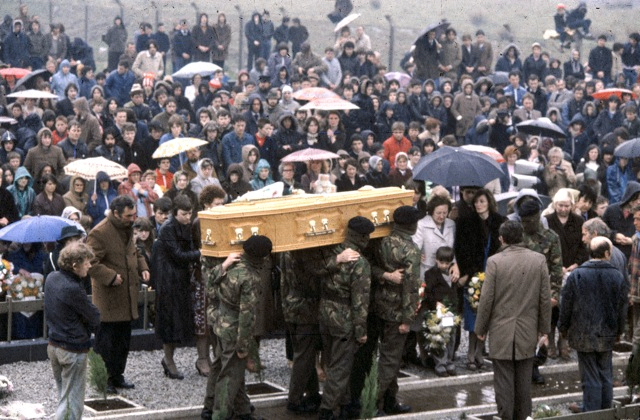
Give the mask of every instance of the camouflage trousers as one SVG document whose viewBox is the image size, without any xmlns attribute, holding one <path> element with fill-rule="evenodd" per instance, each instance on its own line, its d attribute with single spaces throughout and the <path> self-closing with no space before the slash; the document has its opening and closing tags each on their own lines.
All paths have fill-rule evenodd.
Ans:
<svg viewBox="0 0 640 420">
<path fill-rule="evenodd" d="M 214 352 L 214 358 L 212 367 L 208 378 L 205 398 L 204 403 L 204 407 L 213 411 L 213 417 L 217 418 L 222 408 L 221 405 L 222 395 L 225 390 L 225 382 L 227 382 L 226 388 L 227 416 L 231 416 L 233 412 L 237 416 L 248 414 L 251 412 L 250 401 L 246 393 L 245 384 L 245 378 L 246 358 L 240 359 L 237 354 L 235 348 L 235 343 L 228 342 L 224 340 L 212 333 L 211 336 Z"/>
<path fill-rule="evenodd" d="M 380 409 L 383 409 L 384 398 L 393 399 L 397 396 L 398 388 L 397 376 L 399 372 L 407 334 L 403 334 L 399 332 L 399 327 L 402 323 L 388 321 L 378 318 L 377 322 L 380 335 L 378 373 L 378 395 L 377 399 Z"/>
<path fill-rule="evenodd" d="M 349 381 L 355 354 L 358 348 L 358 344 L 352 333 L 348 333 L 331 331 L 321 325 L 320 329 L 322 337 L 323 349 L 323 357 L 325 357 L 327 378 L 324 386 L 321 405 L 321 409 L 331 410 L 335 413 L 341 405 L 345 405 L 350 402 Z"/>
<path fill-rule="evenodd" d="M 304 395 L 310 396 L 319 394 L 319 389 L 318 378 L 315 364 L 316 360 L 316 356 L 321 347 L 321 341 L 319 328 L 319 324 L 292 324 L 288 323 L 287 327 L 291 337 L 294 355 L 293 356 L 293 365 L 290 377 L 288 402 L 297 405 L 301 404 Z"/>
</svg>

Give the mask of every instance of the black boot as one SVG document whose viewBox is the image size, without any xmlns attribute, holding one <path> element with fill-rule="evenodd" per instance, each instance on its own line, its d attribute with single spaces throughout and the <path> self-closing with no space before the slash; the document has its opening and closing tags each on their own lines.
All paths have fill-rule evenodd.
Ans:
<svg viewBox="0 0 640 420">
<path fill-rule="evenodd" d="M 544 385 L 545 383 L 545 379 L 543 375 L 539 372 L 539 370 L 538 366 L 534 366 L 532 374 L 532 382 L 535 384 L 540 385 Z"/>
</svg>

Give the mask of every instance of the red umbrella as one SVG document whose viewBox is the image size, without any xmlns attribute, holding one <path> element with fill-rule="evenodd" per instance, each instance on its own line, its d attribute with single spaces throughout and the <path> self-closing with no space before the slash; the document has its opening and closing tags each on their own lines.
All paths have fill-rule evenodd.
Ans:
<svg viewBox="0 0 640 420">
<path fill-rule="evenodd" d="M 336 93 L 328 89 L 320 87 L 310 87 L 301 89 L 293 93 L 294 99 L 308 101 L 316 99 L 321 99 L 335 97 L 340 97 Z"/>
<path fill-rule="evenodd" d="M 0 76 L 5 77 L 12 76 L 17 79 L 19 79 L 25 76 L 30 73 L 31 73 L 31 70 L 20 68 L 10 67 L 8 68 L 0 69 Z"/>
<path fill-rule="evenodd" d="M 297 162 L 320 161 L 330 159 L 336 159 L 340 156 L 332 152 L 319 149 L 311 148 L 307 148 L 292 153 L 281 159 L 281 162 Z"/>
<path fill-rule="evenodd" d="M 481 153 L 494 159 L 496 162 L 501 163 L 505 162 L 504 157 L 495 149 L 487 146 L 475 145 L 462 145 L 461 148 L 472 151 Z"/>
<path fill-rule="evenodd" d="M 606 88 L 608 89 L 603 89 L 599 91 L 592 94 L 592 98 L 600 100 L 608 100 L 611 95 L 615 95 L 622 100 L 622 95 L 625 94 L 631 95 L 633 99 L 636 99 L 636 96 L 631 90 L 618 88 Z"/>
<path fill-rule="evenodd" d="M 309 110 L 313 109 L 320 110 L 352 110 L 359 109 L 358 106 L 350 102 L 339 97 L 330 97 L 332 98 L 315 99 L 310 101 L 306 104 L 298 109 L 303 110 Z"/>
</svg>

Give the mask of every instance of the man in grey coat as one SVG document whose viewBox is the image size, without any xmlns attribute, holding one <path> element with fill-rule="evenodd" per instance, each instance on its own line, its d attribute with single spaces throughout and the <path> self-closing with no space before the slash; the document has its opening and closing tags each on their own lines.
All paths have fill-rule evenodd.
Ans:
<svg viewBox="0 0 640 420">
<path fill-rule="evenodd" d="M 627 308 L 629 287 L 623 276 L 610 262 L 613 246 L 610 240 L 604 237 L 595 237 L 590 244 L 590 259 L 572 272 L 561 292 L 559 330 L 568 339 L 570 344 L 578 353 L 578 360 L 583 392 L 583 404 L 582 411 L 592 411 L 611 408 L 613 393 L 612 347 L 623 331 Z"/>
<path fill-rule="evenodd" d="M 531 415 L 532 405 L 530 390 L 531 383 L 530 376 L 532 370 L 537 338 L 545 338 L 549 330 L 551 313 L 549 276 L 545 256 L 528 249 L 523 244 L 523 229 L 520 223 L 513 221 L 507 221 L 501 225 L 499 232 L 502 245 L 501 251 L 488 259 L 481 294 L 475 327 L 475 332 L 480 340 L 484 340 L 488 333 L 491 337 L 489 354 L 494 366 L 494 385 L 499 418 L 524 419 Z"/>
</svg>

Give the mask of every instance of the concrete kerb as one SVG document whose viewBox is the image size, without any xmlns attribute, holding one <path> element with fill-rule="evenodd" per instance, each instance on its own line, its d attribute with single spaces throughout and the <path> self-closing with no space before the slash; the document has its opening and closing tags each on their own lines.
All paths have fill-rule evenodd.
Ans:
<svg viewBox="0 0 640 420">
<path fill-rule="evenodd" d="M 399 383 L 400 391 L 407 391 L 421 389 L 427 390 L 436 387 L 469 384 L 493 380 L 493 372 L 436 379 L 409 380 L 407 378 Z M 189 418 L 197 418 L 201 412 L 202 406 L 188 407 L 143 411 L 119 415 L 98 416 L 102 419 L 137 420 L 163 420 Z M 380 419 L 438 419 L 464 414 L 478 414 L 495 412 L 496 404 L 485 404 L 468 407 L 452 408 L 428 412 L 420 412 L 384 417 Z M 285 410 L 287 396 L 279 393 L 278 395 L 252 398 L 251 402 L 257 409 L 281 406 Z M 554 404 L 578 401 L 582 398 L 582 392 L 535 398 L 533 400 L 533 406 L 540 404 Z M 541 373 L 554 373 L 578 370 L 578 363 L 561 364 L 541 367 Z M 613 358 L 613 367 L 625 366 L 629 356 L 618 356 Z M 618 397 L 627 395 L 628 390 L 626 386 L 614 388 L 614 396 Z"/>
</svg>

